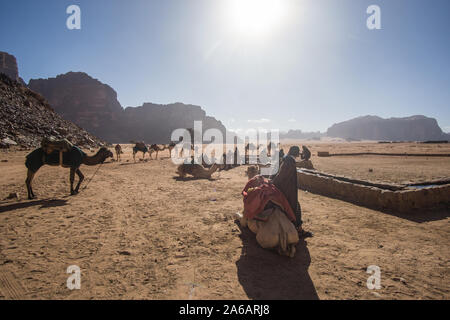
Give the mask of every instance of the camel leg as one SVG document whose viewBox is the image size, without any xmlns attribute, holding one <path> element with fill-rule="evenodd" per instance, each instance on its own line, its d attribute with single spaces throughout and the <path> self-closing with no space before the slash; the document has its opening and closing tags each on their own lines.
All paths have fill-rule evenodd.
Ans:
<svg viewBox="0 0 450 320">
<path fill-rule="evenodd" d="M 27 187 L 28 199 L 32 200 L 31 199 L 35 198 L 35 196 L 32 189 L 32 183 L 35 173 L 30 170 L 27 171 L 26 185 Z"/>
<path fill-rule="evenodd" d="M 74 168 L 70 168 L 70 191 L 71 195 L 75 195 L 76 194 L 74 189 L 73 186 L 74 182 L 75 174 L 76 169 Z"/>
<path fill-rule="evenodd" d="M 158 158 L 158 151 L 156 151 L 156 161 Z"/>
<path fill-rule="evenodd" d="M 80 186 L 83 180 L 84 180 L 84 176 L 81 172 L 79 168 L 77 169 L 75 170 L 77 171 L 75 171 L 79 178 L 79 180 L 75 189 L 75 193 L 78 193 L 79 191 Z"/>
<path fill-rule="evenodd" d="M 135 157 L 135 153 L 133 151 L 133 156 L 134 162 L 136 162 Z"/>
</svg>

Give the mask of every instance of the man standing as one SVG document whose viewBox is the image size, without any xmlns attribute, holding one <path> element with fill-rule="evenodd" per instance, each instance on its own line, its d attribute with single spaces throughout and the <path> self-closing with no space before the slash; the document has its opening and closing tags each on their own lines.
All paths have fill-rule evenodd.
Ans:
<svg viewBox="0 0 450 320">
<path fill-rule="evenodd" d="M 311 153 L 309 149 L 305 146 L 302 146 L 302 150 L 303 150 L 301 154 L 301 159 L 306 161 L 310 159 L 311 155 Z"/>
<path fill-rule="evenodd" d="M 306 232 L 302 229 L 301 208 L 298 199 L 297 171 L 295 158 L 300 155 L 300 151 L 298 146 L 294 146 L 289 149 L 288 154 L 284 157 L 278 172 L 270 182 L 274 184 L 284 195 L 289 203 L 295 215 L 296 219 L 296 227 L 301 237 L 311 237 L 313 233 Z"/>
</svg>

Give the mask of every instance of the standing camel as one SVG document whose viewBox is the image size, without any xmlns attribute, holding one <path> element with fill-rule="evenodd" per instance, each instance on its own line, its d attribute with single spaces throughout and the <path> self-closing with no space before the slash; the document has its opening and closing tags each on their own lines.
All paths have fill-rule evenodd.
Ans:
<svg viewBox="0 0 450 320">
<path fill-rule="evenodd" d="M 142 142 L 137 142 L 133 148 L 133 156 L 134 162 L 136 162 L 135 157 L 136 153 L 140 151 L 141 152 L 143 152 L 143 160 L 145 157 L 145 153 L 149 151 L 146 145 Z"/>
<path fill-rule="evenodd" d="M 156 152 L 156 161 L 157 159 L 159 150 L 160 151 L 162 151 L 166 149 L 166 146 L 160 147 L 156 144 L 152 144 L 149 148 L 149 155 L 151 159 L 153 159 L 152 156 L 153 152 Z"/>
<path fill-rule="evenodd" d="M 113 158 L 113 153 L 103 146 L 94 156 L 89 156 L 76 146 L 72 146 L 68 152 L 60 152 L 57 150 L 50 153 L 46 153 L 43 148 L 36 149 L 27 155 L 25 164 L 28 169 L 26 183 L 28 195 L 28 199 L 32 199 L 35 198 L 32 188 L 32 181 L 37 171 L 45 164 L 53 166 L 63 165 L 63 167 L 70 168 L 70 191 L 71 195 L 77 194 L 84 177 L 79 168 L 83 164 L 90 166 L 97 165 L 104 162 L 109 157 Z M 73 186 L 75 173 L 79 176 L 79 180 L 74 190 Z"/>
<path fill-rule="evenodd" d="M 123 152 L 120 144 L 117 144 L 115 147 L 116 157 L 117 155 L 117 161 L 120 161 L 121 156 L 120 156 Z"/>
<path fill-rule="evenodd" d="M 175 148 L 176 144 L 175 142 L 171 142 L 170 144 L 165 147 L 169 150 L 169 155 L 171 159 L 172 155 L 171 153 L 174 148 Z"/>
</svg>

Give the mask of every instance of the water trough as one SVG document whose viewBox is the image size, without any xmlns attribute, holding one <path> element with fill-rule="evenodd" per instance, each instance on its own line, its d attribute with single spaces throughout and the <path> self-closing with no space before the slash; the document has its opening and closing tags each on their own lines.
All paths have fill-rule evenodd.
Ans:
<svg viewBox="0 0 450 320">
<path fill-rule="evenodd" d="M 450 179 L 412 184 L 400 184 L 378 183 L 329 174 L 312 170 L 298 168 L 297 171 L 298 185 L 300 189 L 313 193 L 342 200 L 366 207 L 383 210 L 402 212 L 408 212 L 419 209 L 427 209 L 439 207 L 444 207 L 450 209 Z"/>
</svg>

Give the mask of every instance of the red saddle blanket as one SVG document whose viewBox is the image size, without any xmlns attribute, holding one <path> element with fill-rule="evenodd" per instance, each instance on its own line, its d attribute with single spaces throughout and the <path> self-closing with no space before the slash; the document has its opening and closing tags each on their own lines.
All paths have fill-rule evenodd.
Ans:
<svg viewBox="0 0 450 320">
<path fill-rule="evenodd" d="M 257 218 L 257 215 L 264 211 L 266 205 L 270 201 L 279 206 L 286 214 L 289 219 L 294 222 L 296 219 L 293 211 L 284 195 L 274 184 L 270 183 L 262 176 L 257 176 L 248 181 L 242 192 L 244 205 L 244 216 L 248 219 L 252 219 Z"/>
</svg>

